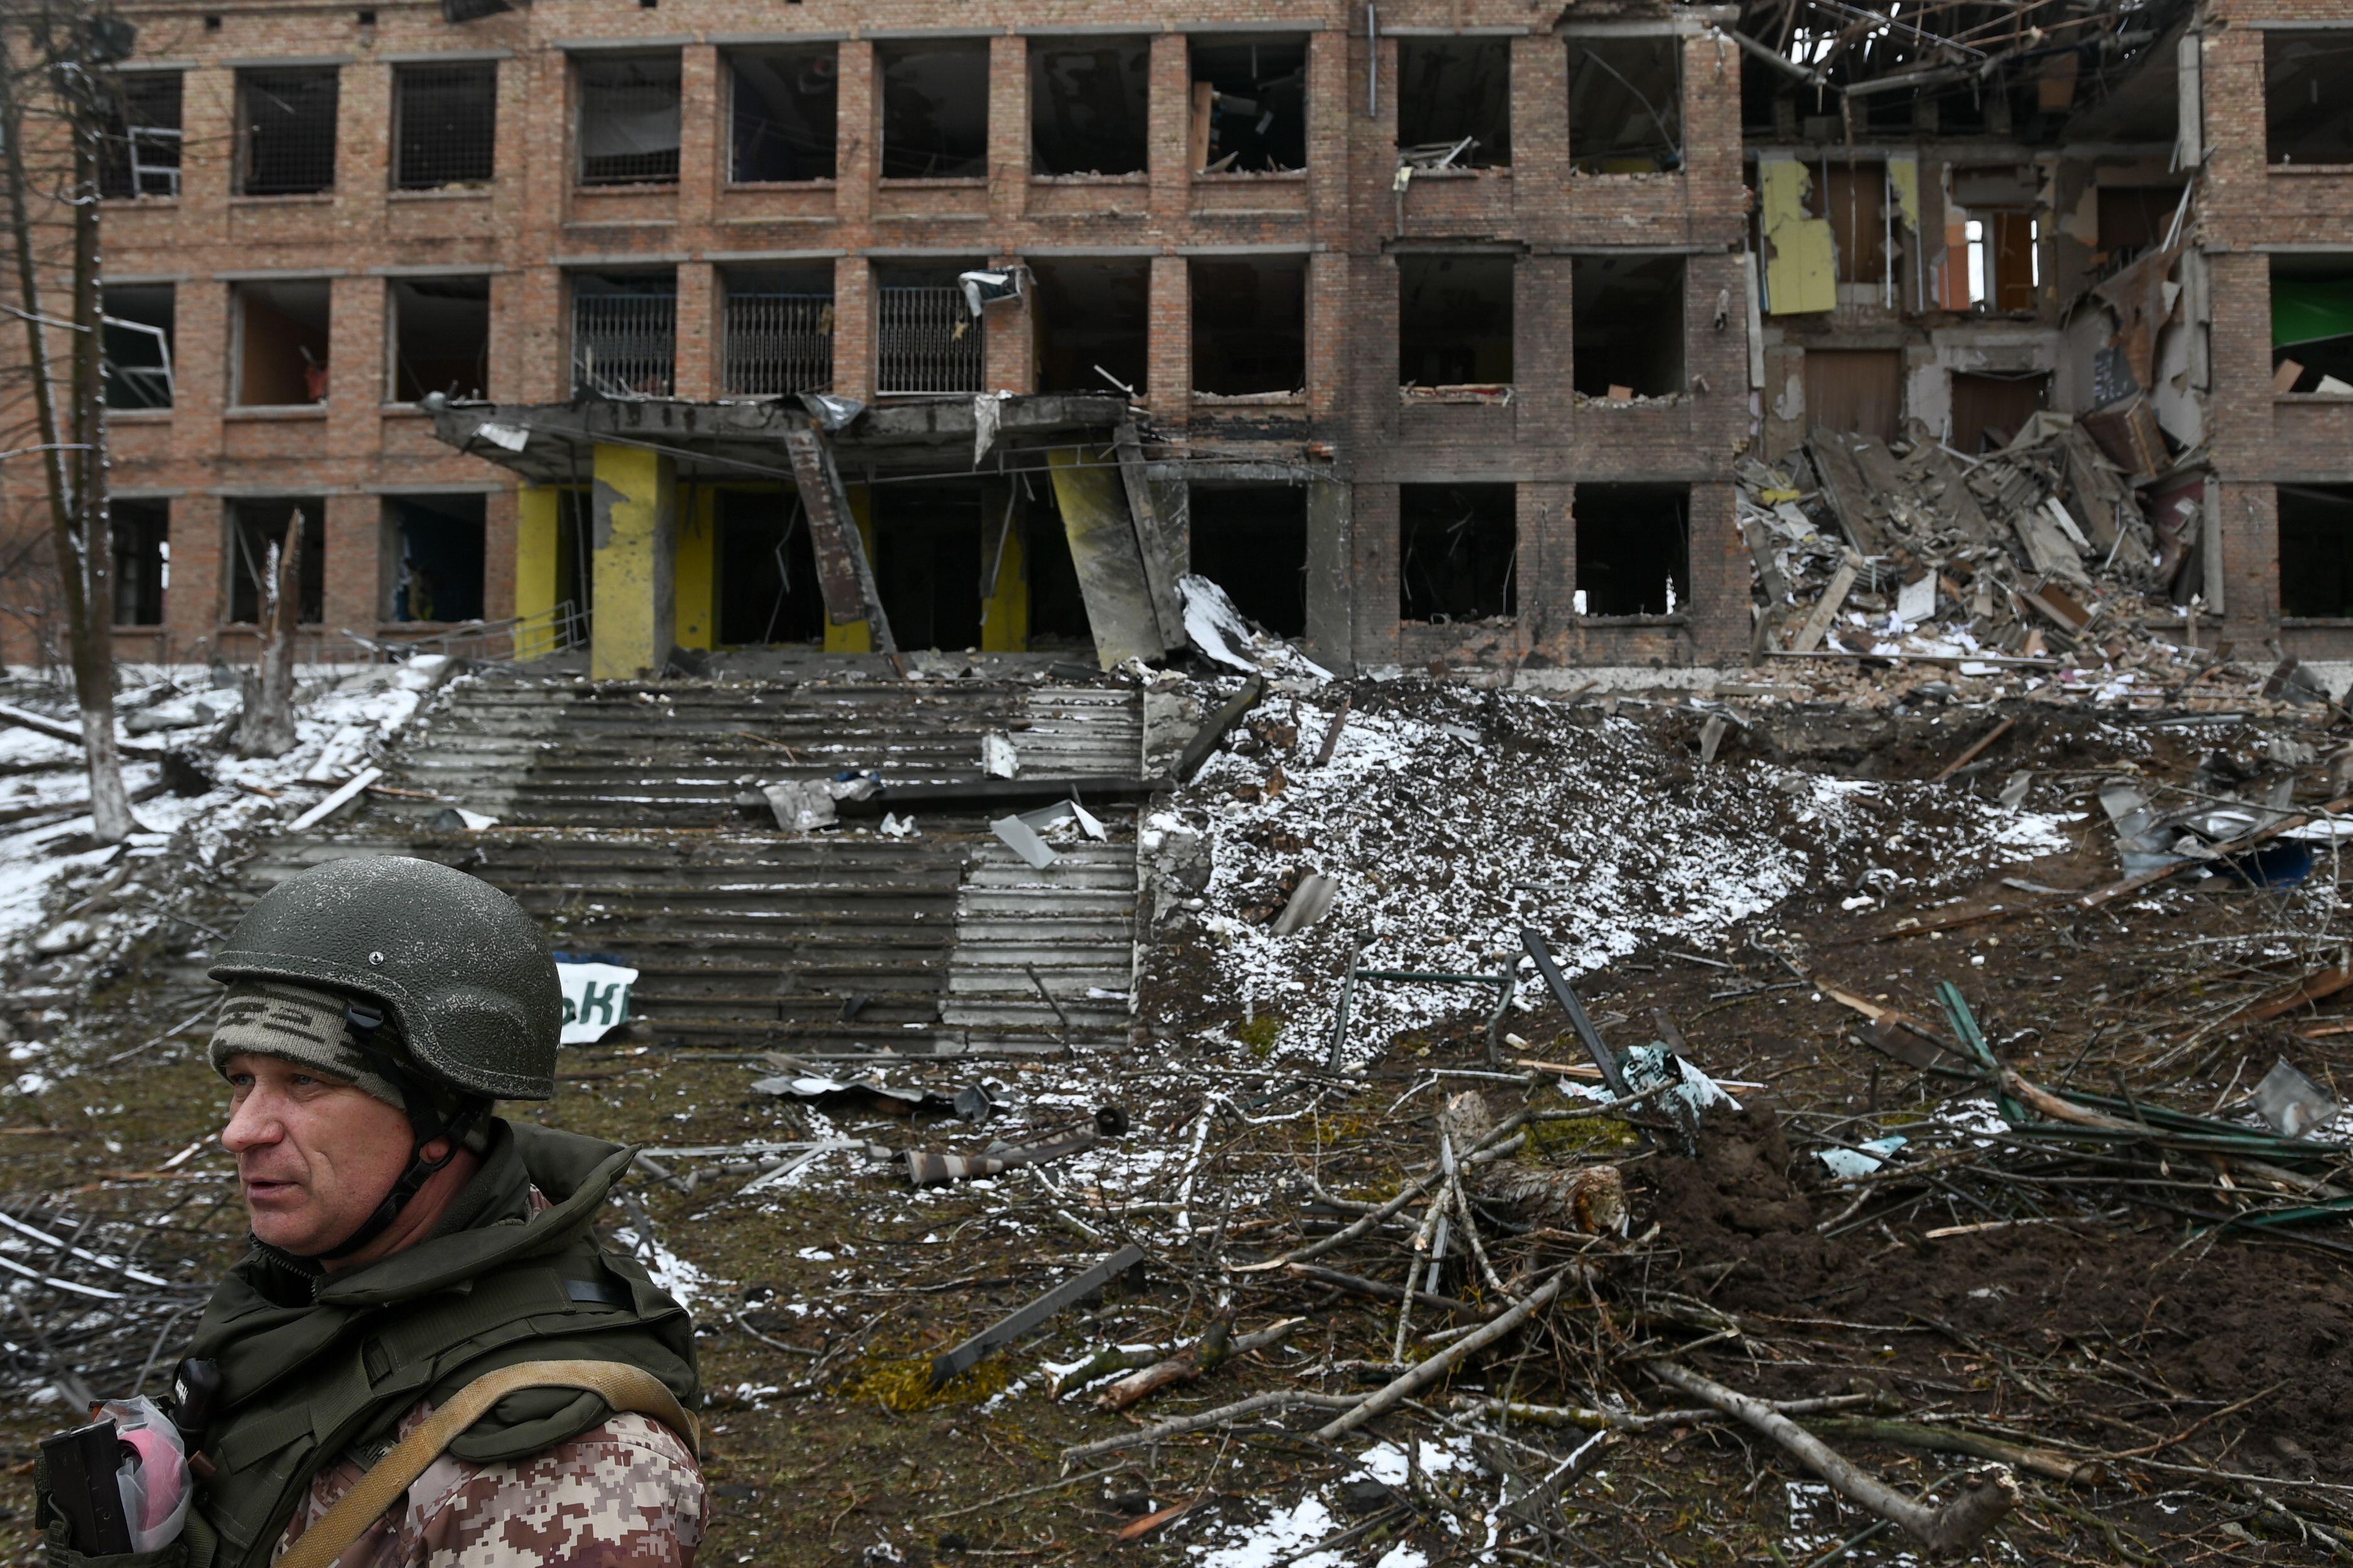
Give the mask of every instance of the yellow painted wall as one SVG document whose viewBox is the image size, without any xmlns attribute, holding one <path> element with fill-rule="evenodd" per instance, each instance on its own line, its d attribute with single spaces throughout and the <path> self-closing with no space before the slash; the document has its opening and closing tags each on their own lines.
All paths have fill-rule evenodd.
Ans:
<svg viewBox="0 0 2353 1568">
<path fill-rule="evenodd" d="M 554 487 L 525 485 L 519 487 L 515 540 L 515 615 L 522 618 L 546 615 L 555 605 L 558 591 L 559 545 L 561 490 Z M 518 652 L 526 657 L 538 657 L 547 649 L 544 639 L 526 639 Z"/>
<path fill-rule="evenodd" d="M 593 449 L 595 543 L 593 553 L 594 604 L 590 673 L 596 679 L 624 679 L 658 673 L 667 664 L 675 629 L 674 562 L 677 532 L 675 466 L 671 458 L 637 447 L 598 443 Z"/>
<path fill-rule="evenodd" d="M 691 491 L 691 500 L 683 511 L 675 556 L 675 645 L 685 648 L 709 650 L 716 647 L 716 491 L 707 485 L 697 485 Z"/>
<path fill-rule="evenodd" d="M 828 620 L 825 630 L 825 651 L 828 653 L 871 653 L 872 640 L 870 623 L 863 619 L 839 625 Z M 878 568 L 870 487 L 859 485 L 846 487 L 849 508 L 859 528 L 870 564 Z"/>
<path fill-rule="evenodd" d="M 1775 315 L 1827 311 L 1836 309 L 1835 256 L 1831 226 L 1827 219 L 1810 216 L 1807 204 L 1812 178 L 1806 165 L 1792 158 L 1759 161 L 1761 229 L 1766 253 L 1765 267 L 1766 312 Z"/>
<path fill-rule="evenodd" d="M 1029 649 L 1030 595 L 1020 520 L 1008 516 L 1004 521 L 1006 534 L 994 595 L 984 604 L 980 647 L 985 652 L 1018 652 Z"/>
</svg>

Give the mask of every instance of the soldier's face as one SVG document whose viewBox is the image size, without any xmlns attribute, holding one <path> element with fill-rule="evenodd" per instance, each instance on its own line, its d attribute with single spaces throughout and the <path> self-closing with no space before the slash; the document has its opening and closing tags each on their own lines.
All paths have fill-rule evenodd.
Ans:
<svg viewBox="0 0 2353 1568">
<path fill-rule="evenodd" d="M 230 1118 L 220 1141 L 236 1158 L 255 1237 L 298 1256 L 317 1256 L 352 1237 L 386 1195 L 409 1161 L 413 1134 L 404 1112 L 347 1083 L 280 1058 L 240 1053 L 224 1064 L 233 1092 Z"/>
</svg>

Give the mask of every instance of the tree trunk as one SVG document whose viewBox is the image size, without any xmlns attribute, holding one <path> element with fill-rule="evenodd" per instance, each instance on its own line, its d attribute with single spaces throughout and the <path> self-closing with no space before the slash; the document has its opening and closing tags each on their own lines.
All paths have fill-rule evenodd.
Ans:
<svg viewBox="0 0 2353 1568">
<path fill-rule="evenodd" d="M 45 72 L 73 141 L 71 205 L 74 235 L 71 315 L 71 404 L 60 411 L 47 336 L 51 328 L 35 249 L 34 193 L 25 154 L 26 115 L 16 60 L 0 37 L 0 176 L 5 176 L 10 239 L 16 253 L 18 301 L 27 333 L 28 364 L 50 513 L 52 543 L 79 709 L 96 839 L 117 843 L 135 827 L 121 774 L 113 716 L 111 544 L 105 501 L 100 327 L 96 105 L 71 99 L 55 87 L 58 72 Z M 36 54 L 54 49 L 58 31 L 53 26 L 36 39 Z M 65 35 L 79 41 L 81 29 L 68 27 Z"/>
<path fill-rule="evenodd" d="M 305 518 L 298 508 L 290 515 L 284 542 L 270 551 L 260 617 L 263 637 L 257 670 L 247 672 L 242 680 L 242 710 L 236 739 L 237 752 L 244 757 L 279 757 L 292 749 L 297 740 L 292 714 L 293 650 L 299 617 Z"/>
</svg>

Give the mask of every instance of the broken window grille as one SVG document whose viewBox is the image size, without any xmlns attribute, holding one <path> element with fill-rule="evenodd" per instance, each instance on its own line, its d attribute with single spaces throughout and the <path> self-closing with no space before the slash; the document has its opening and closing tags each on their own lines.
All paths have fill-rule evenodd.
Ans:
<svg viewBox="0 0 2353 1568">
<path fill-rule="evenodd" d="M 985 177 L 987 164 L 989 45 L 986 38 L 882 44 L 875 49 L 882 98 L 881 176 L 887 179 Z"/>
<path fill-rule="evenodd" d="M 162 625 L 169 575 L 169 502 L 164 500 L 115 498 L 108 503 L 115 566 L 115 605 L 113 624 L 119 626 L 145 626 Z"/>
<path fill-rule="evenodd" d="M 1145 395 L 1148 363 L 1150 260 L 1145 258 L 1071 258 L 1033 260 L 1035 281 L 1031 308 L 1038 345 L 1038 391 L 1107 394 L 1134 398 Z"/>
<path fill-rule="evenodd" d="M 2281 614 L 2290 618 L 2353 619 L 2353 486 L 2289 484 L 2277 487 Z"/>
<path fill-rule="evenodd" d="M 487 396 L 491 285 L 486 277 L 391 279 L 386 285 L 393 351 L 387 397 L 393 403 L 413 404 L 436 392 L 453 400 L 478 400 Z"/>
<path fill-rule="evenodd" d="M 1663 34 L 1622 37 L 1572 37 L 1568 43 L 1568 96 L 1569 147 L 1573 168 L 1584 174 L 1651 173 L 1681 169 L 1683 163 L 1681 65 L 1682 39 Z"/>
<path fill-rule="evenodd" d="M 460 493 L 391 496 L 384 499 L 380 616 L 389 623 L 459 623 L 482 619 L 487 500 L 481 493 Z"/>
<path fill-rule="evenodd" d="M 2353 395 L 2353 255 L 2274 255 L 2270 258 L 2274 393 Z"/>
<path fill-rule="evenodd" d="M 797 183 L 835 178 L 837 171 L 838 47 L 827 44 L 803 48 L 731 52 L 728 57 L 731 100 L 732 151 L 730 179 L 736 184 Z"/>
<path fill-rule="evenodd" d="M 2353 37 L 2342 33 L 2264 32 L 2266 153 L 2272 164 L 2353 165 L 2353 94 L 2346 90 L 2353 81 Z"/>
<path fill-rule="evenodd" d="M 1572 502 L 1576 533 L 1576 585 L 1574 602 L 1579 614 L 1596 616 L 1666 616 L 1687 609 L 1690 591 L 1689 542 L 1690 491 L 1686 485 L 1578 483 Z"/>
<path fill-rule="evenodd" d="M 572 296 L 572 362 L 574 392 L 614 398 L 669 397 L 674 387 L 676 290 L 674 271 L 635 273 L 570 273 Z"/>
<path fill-rule="evenodd" d="M 445 65 L 424 64 L 396 67 L 394 87 L 396 160 L 395 186 L 402 190 L 428 189 L 486 184 L 494 178 L 498 68 L 494 60 Z"/>
<path fill-rule="evenodd" d="M 237 498 L 227 501 L 227 581 L 230 623 L 243 625 L 257 624 L 267 593 L 268 574 L 276 564 L 272 550 L 285 540 L 290 520 L 299 511 L 304 522 L 297 621 L 314 624 L 323 620 L 325 534 L 323 500 L 317 497 L 290 498 Z"/>
<path fill-rule="evenodd" d="M 173 342 L 175 310 L 175 287 L 171 283 L 153 284 L 109 284 L 102 287 L 104 402 L 109 409 L 170 408 L 174 399 Z"/>
<path fill-rule="evenodd" d="M 723 276 L 723 391 L 731 395 L 783 395 L 828 390 L 832 384 L 834 305 L 830 266 L 812 268 L 728 270 Z"/>
<path fill-rule="evenodd" d="M 1082 174 L 1124 175 L 1146 170 L 1149 41 L 1142 37 L 1090 37 L 1071 39 L 1032 38 L 1029 48 L 1032 173 L 1043 176 Z"/>
<path fill-rule="evenodd" d="M 1273 483 L 1195 483 L 1189 486 L 1188 510 L 1191 572 L 1221 586 L 1241 614 L 1277 636 L 1296 638 L 1306 632 L 1307 490 L 1304 486 Z"/>
<path fill-rule="evenodd" d="M 1307 258 L 1301 254 L 1222 258 L 1199 257 L 1189 261 L 1193 391 L 1217 396 L 1289 395 L 1304 390 L 1306 381 L 1306 300 Z"/>
<path fill-rule="evenodd" d="M 1510 47 L 1508 38 L 1485 37 L 1406 37 L 1398 40 L 1398 89 L 1397 143 L 1400 161 L 1421 167 L 1482 168 L 1508 166 L 1511 163 Z"/>
<path fill-rule="evenodd" d="M 250 195 L 305 195 L 332 190 L 335 175 L 339 73 L 335 67 L 316 68 L 248 68 L 237 72 L 238 192 Z"/>
<path fill-rule="evenodd" d="M 182 161 L 183 74 L 176 70 L 123 72 L 113 79 L 100 173 L 101 196 L 119 199 L 144 196 L 177 197 Z"/>
<path fill-rule="evenodd" d="M 579 183 L 586 186 L 675 184 L 678 178 L 681 139 L 681 61 L 678 53 L 655 56 L 589 57 L 577 59 Z"/>
<path fill-rule="evenodd" d="M 1610 400 L 1672 395 L 1684 390 L 1684 316 L 1685 259 L 1680 256 L 1645 257 L 1581 254 L 1571 263 L 1572 373 L 1574 391 L 1593 398 Z"/>
<path fill-rule="evenodd" d="M 232 405 L 240 407 L 288 406 L 324 403 L 329 392 L 328 365 L 332 293 L 327 279 L 294 279 L 276 282 L 248 281 L 232 284 Z"/>
<path fill-rule="evenodd" d="M 891 269 L 877 278 L 877 391 L 882 395 L 967 394 L 979 391 L 982 384 L 984 321 L 974 313 L 955 277 L 960 268 Z"/>
<path fill-rule="evenodd" d="M 1196 37 L 1189 41 L 1191 91 L 1189 167 L 1198 174 L 1252 174 L 1303 170 L 1306 163 L 1306 41 L 1304 37 L 1273 36 L 1240 38 Z"/>
<path fill-rule="evenodd" d="M 1399 486 L 1399 616 L 1408 622 L 1447 623 L 1514 616 L 1516 609 L 1516 487 L 1507 484 L 1410 484 Z"/>
<path fill-rule="evenodd" d="M 1507 254 L 1451 254 L 1409 253 L 1399 256 L 1399 380 L 1404 386 L 1503 389 L 1514 380 L 1514 258 Z"/>
</svg>

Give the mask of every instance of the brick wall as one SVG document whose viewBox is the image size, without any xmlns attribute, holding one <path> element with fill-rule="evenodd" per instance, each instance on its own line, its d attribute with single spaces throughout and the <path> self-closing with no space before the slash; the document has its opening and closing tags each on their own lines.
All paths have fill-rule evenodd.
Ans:
<svg viewBox="0 0 2353 1568">
<path fill-rule="evenodd" d="M 1747 577 L 1731 526 L 1730 474 L 1748 432 L 1740 255 L 1744 236 L 1737 52 L 1691 9 L 1660 22 L 1683 30 L 1687 167 L 1672 174 L 1581 176 L 1568 168 L 1565 41 L 1519 0 L 1391 0 L 1368 42 L 1361 5 L 1314 0 L 1272 14 L 1254 0 L 1140 0 L 1114 19 L 1152 36 L 1148 177 L 1095 182 L 1032 179 L 1028 144 L 1029 40 L 1059 28 L 1101 31 L 1107 13 L 1080 0 L 664 0 L 654 9 L 554 0 L 458 27 L 426 4 L 379 5 L 374 28 L 344 11 L 249 0 L 208 33 L 195 12 L 140 10 L 142 56 L 185 63 L 188 160 L 180 197 L 109 205 L 108 274 L 177 279 L 178 406 L 169 415 L 117 421 L 118 485 L 173 499 L 172 639 L 185 649 L 213 636 L 225 602 L 219 574 L 224 493 L 298 489 L 329 497 L 328 624 L 373 630 L 378 600 L 380 490 L 500 482 L 502 471 L 433 444 L 415 413 L 385 407 L 385 272 L 474 267 L 491 276 L 491 395 L 502 402 L 553 402 L 569 395 L 566 266 L 658 264 L 678 271 L 678 395 L 708 397 L 717 387 L 717 268 L 776 258 L 833 258 L 837 391 L 866 396 L 873 384 L 871 256 L 954 253 L 1012 263 L 1031 251 L 1146 253 L 1151 260 L 1149 405 L 1159 430 L 1188 455 L 1304 462 L 1351 484 L 1345 581 L 1325 584 L 1315 624 L 1354 626 L 1356 658 L 1460 661 L 1736 658 L 1747 642 Z M 1401 409 L 1397 390 L 1397 245 L 1504 247 L 1517 258 L 1515 387 L 1510 405 Z M 1271 249 L 1310 255 L 1306 403 L 1222 419 L 1192 405 L 1188 258 Z M 1471 635 L 1397 624 L 1396 485 L 1452 475 L 1519 485 L 1521 611 L 1514 625 Z M 1630 248 L 1686 257 L 1687 395 L 1631 408 L 1589 408 L 1570 392 L 1571 258 L 1581 250 Z M 1308 169 L 1304 176 L 1191 176 L 1187 32 L 1277 27 L 1309 31 Z M 990 175 L 972 189 L 878 184 L 874 37 L 946 29 L 990 38 Z M 1395 29 L 1511 32 L 1514 168 L 1392 189 L 1397 85 Z M 1578 624 L 1575 614 L 1574 488 L 1581 480 L 1640 479 L 1693 487 L 1692 606 L 1669 622 Z M 728 188 L 725 39 L 839 38 L 838 177 L 805 187 Z M 586 190 L 576 185 L 568 46 L 630 42 L 681 54 L 684 108 L 677 184 Z M 411 193 L 388 188 L 393 59 L 439 51 L 500 52 L 498 177 L 481 191 Z M 322 416 L 259 416 L 227 408 L 228 296 L 234 275 L 301 269 L 333 271 L 330 397 Z M 231 194 L 235 61 L 322 55 L 341 58 L 337 182 L 324 196 L 252 198 Z M 990 311 L 987 383 L 1019 390 L 1035 381 L 1029 323 L 1014 305 Z M 513 501 L 501 492 L 491 505 L 487 614 L 512 610 Z M 1733 304 L 1725 331 L 1711 326 L 1719 295 Z M 1368 113 L 1367 72 L 1377 72 L 1377 113 Z"/>
</svg>

